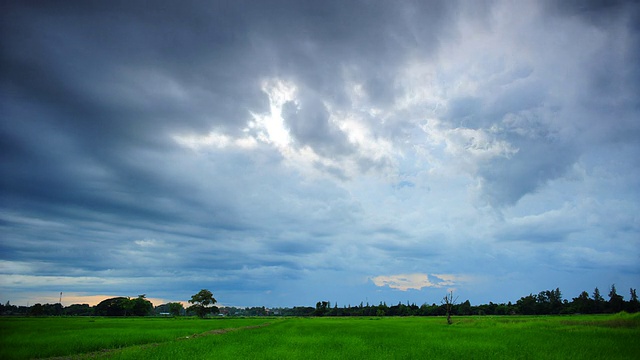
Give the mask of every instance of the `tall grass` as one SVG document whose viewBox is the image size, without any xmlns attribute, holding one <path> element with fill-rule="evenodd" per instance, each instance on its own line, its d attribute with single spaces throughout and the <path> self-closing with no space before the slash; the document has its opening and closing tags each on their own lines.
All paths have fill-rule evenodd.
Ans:
<svg viewBox="0 0 640 360">
<path fill-rule="evenodd" d="M 0 318 L 0 359 L 23 359 L 70 355 L 97 351 L 107 349 L 119 349 L 135 345 L 164 342 L 216 329 L 240 327 L 265 323 L 265 319 L 211 319 L 203 320 L 191 318 L 98 318 L 76 317 L 20 318 L 5 318 Z"/>
<path fill-rule="evenodd" d="M 182 322 L 169 319 L 133 319 L 128 324 L 126 319 L 97 319 L 96 321 L 115 321 L 111 334 L 114 339 L 111 347 L 119 350 L 77 356 L 78 358 L 142 359 L 369 359 L 637 359 L 640 352 L 640 315 L 621 314 L 602 316 L 480 317 L 454 317 L 454 325 L 448 326 L 444 318 L 321 318 L 251 319 L 191 320 L 184 323 L 203 324 L 202 332 L 213 328 L 209 324 L 222 328 L 238 327 L 270 322 L 269 326 L 246 328 L 214 335 L 187 338 L 171 324 Z M 153 340 L 154 345 L 131 345 L 130 339 L 126 340 L 113 333 L 125 329 L 135 328 L 139 332 L 149 332 L 154 327 L 166 329 L 164 340 Z M 77 328 L 68 330 L 71 338 L 87 336 L 84 332 Z M 76 319 L 60 319 L 62 329 L 66 321 Z M 30 355 L 11 357 L 16 358 L 34 357 Z M 111 336 L 106 329 L 105 337 Z M 35 319 L 36 322 L 49 319 Z M 139 344 L 149 344 L 148 340 Z"/>
<path fill-rule="evenodd" d="M 444 318 L 297 318 L 276 322 L 267 327 L 180 342 L 165 343 L 153 348 L 129 348 L 107 355 L 112 359 L 138 359 L 143 357 L 157 359 L 402 359 L 637 359 L 640 352 L 640 316 L 610 316 L 548 317 L 473 317 L 455 318 L 455 325 L 448 326 Z"/>
</svg>

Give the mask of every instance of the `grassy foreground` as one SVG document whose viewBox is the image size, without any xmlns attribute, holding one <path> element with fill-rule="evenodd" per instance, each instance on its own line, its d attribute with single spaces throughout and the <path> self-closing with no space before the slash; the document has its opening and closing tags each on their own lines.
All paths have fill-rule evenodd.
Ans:
<svg viewBox="0 0 640 360">
<path fill-rule="evenodd" d="M 180 338 L 193 337 L 194 334 L 200 334 L 214 330 L 260 325 L 269 321 L 257 318 L 239 319 L 212 319 L 202 320 L 194 318 L 119 318 L 89 317 L 50 317 L 22 318 L 2 317 L 0 321 L 0 359 L 26 359 L 73 355 L 113 349 L 121 349 L 137 345 L 170 342 Z"/>
<path fill-rule="evenodd" d="M 197 320 L 161 319 L 93 319 L 95 323 L 108 322 L 114 326 L 100 331 L 91 327 L 87 330 L 77 327 L 79 321 L 87 323 L 92 319 L 56 318 L 24 319 L 0 319 L 2 334 L 0 359 L 19 359 L 60 355 L 73 355 L 77 359 L 287 359 L 497 359 L 637 359 L 640 352 L 640 315 L 618 314 L 605 316 L 485 317 L 455 317 L 453 325 L 448 326 L 443 318 L 304 318 L 266 319 L 262 318 Z M 186 334 L 224 328 L 243 328 L 235 331 L 211 333 L 186 339 Z M 49 328 L 38 337 L 33 335 L 33 326 Z M 65 353 L 46 353 L 45 348 L 66 348 Z M 81 354 L 104 348 L 114 348 L 119 350 Z M 138 336 L 138 340 L 132 342 L 130 338 Z M 102 345 L 106 340 L 110 344 L 106 347 Z M 268 322 L 268 326 L 255 327 Z M 124 331 L 129 335 L 119 336 Z"/>
</svg>

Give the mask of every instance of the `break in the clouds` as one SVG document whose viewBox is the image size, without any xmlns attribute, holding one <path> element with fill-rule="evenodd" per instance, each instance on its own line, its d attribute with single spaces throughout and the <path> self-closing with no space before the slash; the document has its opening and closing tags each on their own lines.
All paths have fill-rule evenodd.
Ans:
<svg viewBox="0 0 640 360">
<path fill-rule="evenodd" d="M 410 289 L 418 290 L 427 287 L 441 288 L 447 286 L 452 287 L 458 285 L 464 278 L 457 275 L 445 274 L 430 274 L 415 273 L 413 274 L 401 274 L 389 276 L 378 276 L 371 279 L 374 284 L 380 287 L 387 286 L 393 289 L 397 289 L 402 291 L 406 291 Z"/>
<path fill-rule="evenodd" d="M 562 1 L 397 1 L 242 1 L 120 2 L 68 1 L 60 3 L 9 1 L 3 5 L 0 98 L 0 296 L 13 303 L 56 302 L 61 290 L 74 303 L 99 296 L 144 294 L 159 301 L 185 300 L 202 288 L 209 288 L 223 305 L 307 306 L 323 299 L 343 304 L 370 301 L 437 302 L 449 288 L 473 303 L 513 301 L 532 292 L 560 287 L 566 297 L 615 284 L 621 289 L 638 286 L 640 247 L 640 8 L 636 2 Z"/>
</svg>

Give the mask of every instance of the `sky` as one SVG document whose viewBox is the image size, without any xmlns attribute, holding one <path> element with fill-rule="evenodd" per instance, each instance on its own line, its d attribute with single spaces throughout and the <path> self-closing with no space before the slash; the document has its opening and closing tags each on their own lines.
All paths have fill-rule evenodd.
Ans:
<svg viewBox="0 0 640 360">
<path fill-rule="evenodd" d="M 312 307 L 319 300 L 342 306 L 385 303 L 438 303 L 449 290 L 475 304 L 516 302 L 522 296 L 560 287 L 565 300 L 598 287 L 605 298 L 612 283 L 628 301 L 630 289 L 640 284 L 640 4 L 628 1 L 130 1 L 11 1 L 2 1 L 0 71 L 0 301 L 20 305 L 57 302 L 94 304 L 109 297 L 145 295 L 155 303 L 188 300 L 202 288 L 210 289 L 221 306 Z"/>
</svg>

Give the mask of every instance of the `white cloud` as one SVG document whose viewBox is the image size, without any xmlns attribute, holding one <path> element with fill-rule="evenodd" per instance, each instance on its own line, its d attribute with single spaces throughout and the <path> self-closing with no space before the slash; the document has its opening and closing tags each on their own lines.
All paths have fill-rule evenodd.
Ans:
<svg viewBox="0 0 640 360">
<path fill-rule="evenodd" d="M 231 147 L 246 149 L 254 149 L 258 144 L 254 137 L 249 136 L 238 138 L 234 138 L 230 136 L 212 131 L 208 134 L 203 136 L 193 135 L 188 136 L 180 135 L 176 135 L 173 137 L 176 142 L 181 145 L 190 148 L 194 150 L 205 149 L 208 147 L 212 147 L 220 149 Z"/>
<path fill-rule="evenodd" d="M 396 171 L 397 159 L 401 154 L 392 141 L 382 136 L 374 134 L 372 124 L 366 119 L 372 116 L 370 109 L 355 109 L 336 106 L 328 99 L 321 99 L 321 102 L 328 112 L 327 123 L 347 139 L 353 151 L 337 156 L 331 153 L 327 154 L 313 144 L 302 144 L 296 142 L 283 117 L 283 107 L 290 103 L 299 110 L 304 106 L 300 98 L 300 91 L 294 82 L 273 78 L 262 82 L 262 90 L 269 98 L 269 111 L 265 113 L 250 112 L 252 119 L 242 131 L 243 135 L 238 136 L 212 131 L 205 135 L 173 135 L 173 140 L 182 146 L 202 151 L 231 148 L 250 151 L 261 151 L 260 144 L 271 146 L 279 152 L 287 166 L 292 166 L 308 176 L 315 176 L 327 174 L 336 175 L 340 178 L 353 178 L 371 170 L 384 177 L 393 177 Z M 299 121 L 308 122 L 312 119 L 303 118 Z"/>
<path fill-rule="evenodd" d="M 263 81 L 261 90 L 269 97 L 269 113 L 263 114 L 252 114 L 254 119 L 254 123 L 250 124 L 249 128 L 254 128 L 258 133 L 258 139 L 276 146 L 286 152 L 292 140 L 288 129 L 285 124 L 282 114 L 283 106 L 287 103 L 295 100 L 297 89 L 294 83 L 276 78 Z"/>
<path fill-rule="evenodd" d="M 462 127 L 453 127 L 437 119 L 429 119 L 421 128 L 425 133 L 427 142 L 433 148 L 443 145 L 445 154 L 449 156 L 454 163 L 458 163 L 462 170 L 475 174 L 478 168 L 482 166 L 492 159 L 497 157 L 509 159 L 513 155 L 517 153 L 518 149 L 506 141 L 498 139 L 495 133 L 495 128 L 485 129 L 474 129 Z"/>
<path fill-rule="evenodd" d="M 467 280 L 467 278 L 459 275 L 449 274 L 435 274 L 414 273 L 410 274 L 382 275 L 370 278 L 377 287 L 383 287 L 387 286 L 390 288 L 405 291 L 412 289 L 416 290 L 420 290 L 424 288 L 439 288 L 447 286 L 455 286 Z"/>
<path fill-rule="evenodd" d="M 33 272 L 37 265 L 31 262 L 14 261 L 4 260 L 0 260 L 0 272 L 3 278 L 7 275 L 12 274 L 24 274 Z"/>
<path fill-rule="evenodd" d="M 141 240 L 135 240 L 134 243 L 139 246 L 143 248 L 154 247 L 158 247 L 163 245 L 163 242 L 159 241 L 155 239 L 143 239 Z"/>
</svg>

